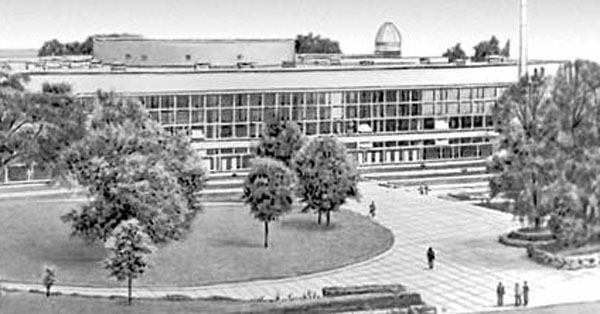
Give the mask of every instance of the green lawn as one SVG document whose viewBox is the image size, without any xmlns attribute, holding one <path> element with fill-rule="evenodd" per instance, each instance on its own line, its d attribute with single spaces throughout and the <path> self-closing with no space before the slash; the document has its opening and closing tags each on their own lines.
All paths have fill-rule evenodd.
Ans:
<svg viewBox="0 0 600 314">
<path fill-rule="evenodd" d="M 153 259 L 153 267 L 138 281 L 137 285 L 168 286 L 186 286 L 292 276 L 335 268 L 368 259 L 386 250 L 392 245 L 393 239 L 391 232 L 367 218 L 349 211 L 342 211 L 332 215 L 332 225 L 328 227 L 316 225 L 314 215 L 293 213 L 272 224 L 270 232 L 270 248 L 263 249 L 263 224 L 253 219 L 247 207 L 241 204 L 228 205 L 208 205 L 194 222 L 193 230 L 184 241 L 173 243 L 160 249 Z M 72 200 L 37 200 L 19 199 L 0 201 L 0 258 L 0 276 L 1 280 L 39 282 L 43 264 L 51 264 L 58 268 L 58 284 L 72 284 L 98 286 L 115 286 L 120 285 L 108 277 L 101 263 L 105 256 L 104 247 L 86 245 L 83 241 L 69 237 L 69 226 L 58 220 L 62 214 L 83 203 Z"/>
</svg>

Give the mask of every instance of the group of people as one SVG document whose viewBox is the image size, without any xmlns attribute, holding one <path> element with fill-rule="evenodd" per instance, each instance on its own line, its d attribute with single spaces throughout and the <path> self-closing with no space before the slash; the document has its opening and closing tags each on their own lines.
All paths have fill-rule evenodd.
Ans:
<svg viewBox="0 0 600 314">
<path fill-rule="evenodd" d="M 421 184 L 418 189 L 420 195 L 428 195 L 429 191 L 431 191 L 431 190 L 427 184 Z"/>
<path fill-rule="evenodd" d="M 514 302 L 515 306 L 527 306 L 529 302 L 529 287 L 526 280 L 523 284 L 522 289 L 519 284 L 520 283 L 515 283 L 514 292 Z M 503 306 L 503 300 L 505 292 L 505 288 L 501 282 L 499 282 L 496 290 L 497 294 L 497 306 Z"/>
</svg>

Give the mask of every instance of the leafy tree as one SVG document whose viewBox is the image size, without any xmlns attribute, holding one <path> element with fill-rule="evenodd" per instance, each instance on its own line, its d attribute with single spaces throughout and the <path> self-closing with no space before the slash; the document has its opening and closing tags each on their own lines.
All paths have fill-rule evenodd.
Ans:
<svg viewBox="0 0 600 314">
<path fill-rule="evenodd" d="M 447 49 L 447 51 L 441 56 L 446 57 L 448 57 L 449 61 L 449 62 L 453 62 L 458 59 L 467 59 L 467 55 L 466 54 L 459 43 L 456 44 L 456 45 L 452 47 Z"/>
<path fill-rule="evenodd" d="M 86 187 L 93 199 L 82 207 L 80 211 L 74 210 L 62 217 L 65 222 L 72 223 L 73 235 L 80 236 L 89 241 L 106 240 L 114 229 L 122 222 L 133 218 L 137 219 L 144 232 L 157 244 L 181 239 L 189 228 L 194 217 L 200 209 L 197 191 L 201 190 L 205 174 L 198 155 L 184 136 L 167 134 L 157 123 L 151 120 L 140 104 L 125 100 L 116 99 L 113 95 L 100 93 L 95 109 L 89 122 L 89 129 L 85 138 L 72 147 L 65 156 L 65 165 L 80 185 Z"/>
<path fill-rule="evenodd" d="M 311 139 L 300 151 L 294 160 L 298 184 L 297 194 L 306 205 L 303 211 L 313 210 L 317 212 L 319 225 L 321 221 L 321 214 L 325 212 L 328 226 L 330 222 L 330 212 L 338 210 L 346 201 L 347 197 L 359 199 L 358 185 L 359 175 L 356 167 L 347 154 L 344 145 L 334 137 L 329 136 Z"/>
<path fill-rule="evenodd" d="M 14 163 L 37 163 L 52 166 L 59 161 L 61 154 L 75 142 L 83 137 L 85 130 L 86 108 L 74 98 L 68 85 L 64 84 L 43 84 L 41 92 L 34 93 L 26 91 L 23 87 L 28 78 L 22 76 L 0 72 L 0 167 L 4 167 Z"/>
<path fill-rule="evenodd" d="M 319 35 L 315 35 L 311 32 L 307 35 L 297 35 L 295 42 L 295 49 L 296 53 L 319 53 L 330 54 L 341 53 L 339 43 L 328 38 L 323 38 Z"/>
<path fill-rule="evenodd" d="M 123 281 L 127 280 L 128 288 L 128 304 L 131 304 L 132 296 L 132 281 L 144 273 L 149 264 L 148 257 L 155 249 L 149 237 L 143 230 L 143 228 L 135 218 L 121 222 L 113 232 L 110 238 L 106 241 L 105 246 L 108 252 L 108 257 L 105 261 L 105 268 L 110 271 L 109 276 L 114 277 L 119 281 Z"/>
<path fill-rule="evenodd" d="M 53 267 L 47 266 L 44 267 L 44 272 L 42 276 L 42 283 L 43 285 L 46 289 L 46 297 L 50 297 L 50 293 L 51 287 L 55 284 L 56 280 L 56 271 Z"/>
<path fill-rule="evenodd" d="M 264 247 L 268 248 L 269 223 L 275 220 L 280 216 L 290 211 L 292 207 L 293 200 L 292 193 L 293 176 L 291 172 L 282 162 L 267 158 L 255 158 L 250 172 L 246 178 L 244 183 L 243 198 L 246 204 L 250 204 L 250 209 L 255 218 L 263 222 L 265 228 L 264 243 Z"/>
<path fill-rule="evenodd" d="M 301 148 L 304 142 L 303 136 L 296 123 L 289 121 L 285 121 L 278 117 L 272 117 L 267 119 L 263 127 L 260 139 L 256 151 L 256 155 L 260 157 L 267 157 L 282 161 L 285 165 L 289 167 L 294 156 Z"/>
<path fill-rule="evenodd" d="M 473 61 L 478 62 L 486 61 L 487 57 L 494 55 L 502 55 L 508 58 L 510 50 L 510 41 L 507 41 L 505 47 L 501 50 L 499 46 L 499 40 L 493 35 L 489 41 L 482 41 L 474 47 L 475 52 L 473 57 Z"/>
<path fill-rule="evenodd" d="M 555 130 L 549 124 L 551 117 L 551 103 L 547 97 L 548 93 L 549 81 L 543 77 L 534 77 L 531 81 L 527 78 L 523 78 L 519 83 L 512 86 L 501 96 L 493 111 L 496 129 L 499 134 L 497 152 L 488 165 L 488 169 L 497 175 L 490 179 L 491 197 L 503 193 L 515 201 L 515 210 L 514 214 L 523 219 L 528 218 L 537 228 L 541 228 L 541 218 L 547 214 L 549 209 L 542 204 L 543 189 L 550 185 L 557 174 L 549 170 L 553 168 L 553 156 L 555 149 L 553 145 L 556 135 Z"/>
<path fill-rule="evenodd" d="M 61 42 L 56 39 L 51 39 L 53 40 L 46 41 L 38 51 L 38 56 L 60 56 L 65 54 L 65 47 Z"/>
</svg>

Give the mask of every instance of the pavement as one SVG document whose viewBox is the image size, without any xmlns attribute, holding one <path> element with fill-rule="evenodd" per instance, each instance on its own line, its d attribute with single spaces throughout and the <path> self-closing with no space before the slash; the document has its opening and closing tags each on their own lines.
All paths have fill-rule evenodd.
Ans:
<svg viewBox="0 0 600 314">
<path fill-rule="evenodd" d="M 573 271 L 559 270 L 537 264 L 527 258 L 524 249 L 504 246 L 498 243 L 498 235 L 520 226 L 511 215 L 462 203 L 445 200 L 432 195 L 420 195 L 413 189 L 392 189 L 379 186 L 375 181 L 361 182 L 362 203 L 350 202 L 345 208 L 367 215 L 369 202 L 375 200 L 377 207 L 377 215 L 374 219 L 393 232 L 395 239 L 393 246 L 386 252 L 367 261 L 334 270 L 307 275 L 273 280 L 263 280 L 192 287 L 152 287 L 136 285 L 133 296 L 154 298 L 176 294 L 199 298 L 218 296 L 240 299 L 267 299 L 299 297 L 308 291 L 319 292 L 326 286 L 341 286 L 383 284 L 401 284 L 421 294 L 424 301 L 439 308 L 441 313 L 461 313 L 515 309 L 509 305 L 502 308 L 495 307 L 495 288 L 500 280 L 506 287 L 505 304 L 510 304 L 513 297 L 513 287 L 516 282 L 528 281 L 530 288 L 530 307 L 576 302 L 600 300 L 600 291 L 597 287 L 600 280 L 600 268 Z M 97 288 L 62 286 L 54 286 L 53 291 L 97 296 L 126 295 L 126 288 Z M 41 285 L 1 282 L 5 288 L 21 290 L 42 289 Z M 436 262 L 434 270 L 427 270 L 425 252 L 430 245 L 436 252 Z"/>
</svg>

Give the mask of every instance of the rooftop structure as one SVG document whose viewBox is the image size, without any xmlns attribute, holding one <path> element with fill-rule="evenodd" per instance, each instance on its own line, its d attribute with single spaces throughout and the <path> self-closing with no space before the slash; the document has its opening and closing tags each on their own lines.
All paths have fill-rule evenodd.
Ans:
<svg viewBox="0 0 600 314">
<path fill-rule="evenodd" d="M 394 56 L 401 56 L 401 42 L 402 44 L 401 36 L 399 31 L 394 24 L 390 22 L 385 22 L 379 29 L 376 36 L 375 41 L 375 55 Z"/>
</svg>

